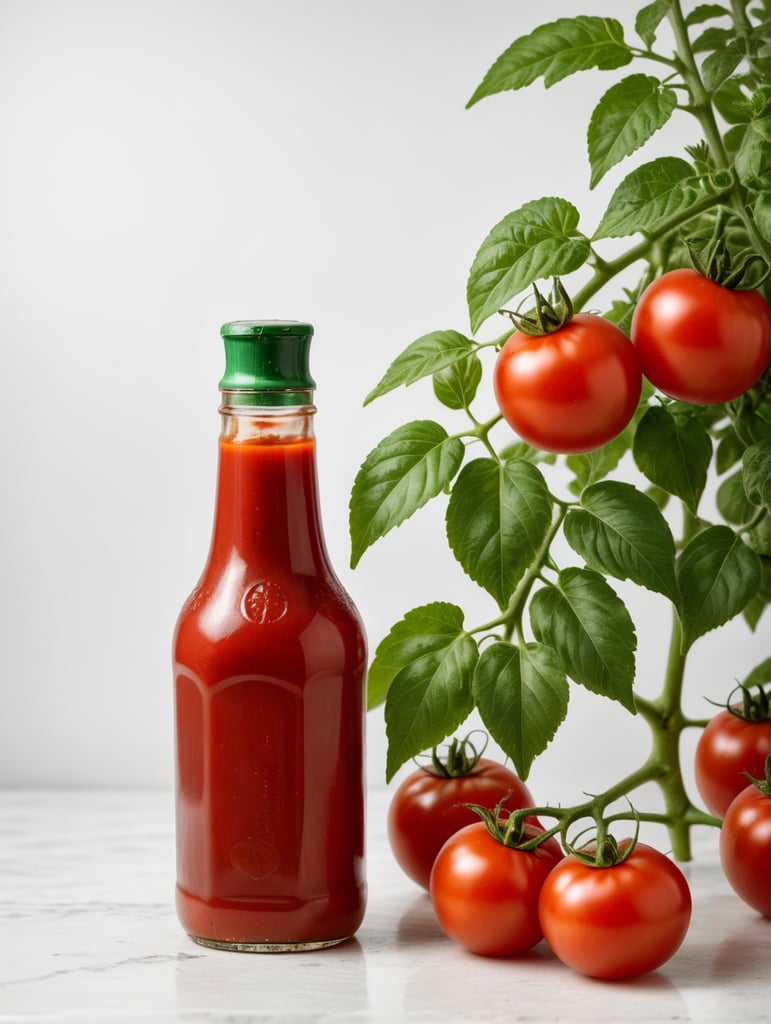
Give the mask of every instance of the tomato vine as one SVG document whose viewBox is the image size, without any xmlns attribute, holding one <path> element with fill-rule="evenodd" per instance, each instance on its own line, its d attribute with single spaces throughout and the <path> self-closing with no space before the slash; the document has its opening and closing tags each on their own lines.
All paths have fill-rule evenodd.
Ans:
<svg viewBox="0 0 771 1024">
<path fill-rule="evenodd" d="M 462 569 L 498 606 L 483 624 L 467 623 L 463 608 L 445 599 L 409 610 L 379 643 L 368 672 L 369 707 L 385 703 L 388 780 L 405 762 L 449 737 L 474 710 L 524 780 L 567 714 L 571 681 L 618 703 L 646 722 L 651 732 L 650 754 L 639 768 L 581 806 L 557 814 L 565 827 L 583 813 L 595 818 L 648 781 L 659 785 L 665 805 L 661 814 L 635 808 L 634 816 L 668 825 L 675 856 L 690 857 L 690 826 L 718 822 L 688 797 L 679 761 L 682 732 L 705 725 L 683 714 L 684 671 L 690 649 L 706 633 L 741 615 L 754 630 L 771 598 L 771 384 L 768 371 L 740 397 L 719 404 L 693 405 L 671 399 L 646 382 L 633 420 L 616 437 L 592 451 L 557 456 L 508 436 L 500 443 L 501 414 L 490 410 L 493 386 L 481 387 L 488 364 L 508 339 L 512 328 L 489 341 L 476 339 L 477 332 L 513 300 L 520 303 L 539 281 L 568 281 L 574 310 L 581 309 L 639 263 L 638 283 L 616 294 L 605 317 L 629 335 L 638 302 L 650 283 L 704 251 L 738 284 L 771 299 L 771 89 L 768 85 L 771 0 L 686 6 L 679 0 L 653 0 L 638 11 L 634 25 L 641 45 L 631 44 L 617 19 L 583 16 L 559 19 L 515 40 L 493 64 L 468 102 L 469 107 L 496 93 L 521 90 L 541 78 L 548 87 L 580 71 L 613 72 L 646 62 L 646 71 L 623 71 L 592 111 L 587 134 L 592 189 L 616 165 L 641 149 L 677 110 L 695 120 L 703 140 L 680 156 L 661 156 L 638 165 L 617 185 L 594 232 L 584 233 L 576 205 L 558 195 L 532 200 L 505 215 L 480 244 L 466 282 L 470 330 L 437 330 L 417 339 L 395 358 L 364 403 L 428 377 L 440 404 L 465 419 L 454 434 L 431 418 L 416 419 L 396 428 L 369 453 L 356 476 L 350 500 L 351 565 L 356 567 L 366 550 L 430 501 L 445 496 L 447 543 Z M 645 699 L 635 689 L 637 627 L 612 582 L 629 580 L 672 605 L 672 632 L 659 696 Z M 571 472 L 570 497 L 557 495 L 547 478 L 557 458 Z M 718 521 L 709 521 L 699 507 L 708 484 L 717 484 Z M 643 478 L 636 484 L 614 477 L 626 452 Z M 558 536 L 578 558 L 577 565 L 559 565 L 554 548 Z M 611 259 L 600 254 L 605 240 L 626 238 L 629 246 Z M 664 510 L 679 502 L 683 527 L 676 539 Z M 749 674 L 753 686 L 771 681 L 770 658 Z M 673 52 L 658 52 L 657 41 L 667 20 Z"/>
</svg>

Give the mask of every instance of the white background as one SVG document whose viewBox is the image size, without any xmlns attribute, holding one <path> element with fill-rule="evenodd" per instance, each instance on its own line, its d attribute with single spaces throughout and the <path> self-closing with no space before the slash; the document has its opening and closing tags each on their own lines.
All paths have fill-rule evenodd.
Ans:
<svg viewBox="0 0 771 1024">
<path fill-rule="evenodd" d="M 173 777 L 170 642 L 177 611 L 199 574 L 208 546 L 214 487 L 222 321 L 275 316 L 313 321 L 322 501 L 330 555 L 367 622 L 371 650 L 408 608 L 441 598 L 464 606 L 470 623 L 485 621 L 492 609 L 446 551 L 440 500 L 367 552 L 355 572 L 348 568 L 347 500 L 357 468 L 377 441 L 406 419 L 443 415 L 426 384 L 402 389 L 363 409 L 361 402 L 395 356 L 412 340 L 433 329 L 468 330 L 464 282 L 477 247 L 495 222 L 525 201 L 551 194 L 574 200 L 590 235 L 615 184 L 644 158 L 625 160 L 590 194 L 584 137 L 589 114 L 604 91 L 627 71 L 576 76 L 546 92 L 540 84 L 463 108 L 489 65 L 513 39 L 543 22 L 574 13 L 615 15 L 630 29 L 634 3 L 490 0 L 272 0 L 0 0 L 0 437 L 3 479 L 0 785 L 168 785 Z M 567 801 L 618 776 L 619 765 L 634 768 L 646 752 L 645 727 L 608 702 L 576 689 L 567 721 L 530 776 L 538 800 Z M 767 652 L 763 624 L 754 638 L 740 621 L 708 635 L 692 652 L 686 681 L 689 713 L 704 716 Z M 632 605 L 639 633 L 638 688 L 653 696 L 663 669 L 670 615 L 656 598 L 619 586 Z M 689 118 L 678 113 L 650 150 L 678 154 L 694 137 Z M 369 772 L 382 781 L 386 745 L 381 713 L 369 717 Z M 479 337 L 500 334 L 500 321 L 487 324 Z"/>
</svg>

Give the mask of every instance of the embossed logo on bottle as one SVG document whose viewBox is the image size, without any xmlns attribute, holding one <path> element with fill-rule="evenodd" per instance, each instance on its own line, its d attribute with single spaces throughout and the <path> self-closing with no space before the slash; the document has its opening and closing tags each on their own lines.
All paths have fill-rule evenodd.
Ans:
<svg viewBox="0 0 771 1024">
<path fill-rule="evenodd" d="M 279 866 L 280 862 L 278 851 L 269 841 L 249 838 L 234 845 L 230 853 L 230 861 L 234 868 L 248 877 L 258 879 L 266 878 L 275 873 Z"/>
<path fill-rule="evenodd" d="M 258 624 L 269 624 L 280 620 L 287 611 L 288 605 L 286 595 L 280 586 L 270 581 L 261 581 L 249 587 L 242 600 L 242 611 L 245 617 Z"/>
</svg>

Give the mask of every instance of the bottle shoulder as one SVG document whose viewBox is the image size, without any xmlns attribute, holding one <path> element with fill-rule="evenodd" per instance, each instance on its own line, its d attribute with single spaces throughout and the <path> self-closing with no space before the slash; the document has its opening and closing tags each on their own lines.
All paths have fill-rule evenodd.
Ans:
<svg viewBox="0 0 771 1024">
<path fill-rule="evenodd" d="M 226 646 L 246 652 L 281 649 L 286 650 L 294 644 L 302 645 L 307 637 L 313 636 L 318 645 L 350 647 L 366 643 L 363 622 L 354 602 L 333 572 L 314 575 L 264 576 L 247 572 L 224 574 L 218 577 L 204 575 L 185 602 L 178 616 L 174 639 L 175 650 L 184 649 L 201 652 L 205 649 Z"/>
</svg>

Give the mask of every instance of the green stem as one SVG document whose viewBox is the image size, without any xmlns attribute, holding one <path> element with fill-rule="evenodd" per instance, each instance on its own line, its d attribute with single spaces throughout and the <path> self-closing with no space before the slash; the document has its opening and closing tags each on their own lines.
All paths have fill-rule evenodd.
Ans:
<svg viewBox="0 0 771 1024">
<path fill-rule="evenodd" d="M 481 441 L 491 458 L 500 463 L 501 459 L 497 451 L 489 439 L 490 432 L 503 418 L 499 412 L 484 423 L 479 422 L 473 415 L 470 409 L 466 408 L 466 412 L 472 422 L 473 428 L 470 434 L 466 433 L 460 433 L 453 436 L 462 440 L 465 436 L 470 436 Z"/>
<path fill-rule="evenodd" d="M 743 41 L 749 69 L 759 84 L 764 84 L 765 76 L 763 69 L 757 67 L 749 47 L 748 42 L 752 34 L 753 28 L 746 11 L 746 0 L 731 0 L 731 11 L 737 37 Z"/>
<path fill-rule="evenodd" d="M 600 794 L 594 795 L 583 803 L 570 807 L 562 807 L 540 806 L 518 810 L 512 813 L 511 818 L 522 820 L 527 817 L 554 818 L 560 825 L 548 830 L 549 836 L 561 832 L 563 844 L 567 844 L 567 833 L 571 825 L 583 818 L 591 818 L 595 821 L 598 831 L 598 840 L 604 838 L 607 824 L 612 821 L 633 818 L 633 814 L 625 815 L 621 814 L 605 818 L 604 813 L 607 806 L 645 784 L 659 779 L 664 769 L 662 765 L 650 757 L 641 767 L 632 772 Z M 638 814 L 639 820 L 652 820 L 652 816 L 648 814 Z"/>
<path fill-rule="evenodd" d="M 648 259 L 651 253 L 655 251 L 664 237 L 675 231 L 692 219 L 717 206 L 728 196 L 729 189 L 710 193 L 683 210 L 660 222 L 656 232 L 656 238 L 646 238 L 612 261 L 596 259 L 594 273 L 590 279 L 573 297 L 574 309 L 579 310 L 613 278 L 637 261 Z"/>
<path fill-rule="evenodd" d="M 717 122 L 711 97 L 705 88 L 694 56 L 679 0 L 674 0 L 667 14 L 673 29 L 682 75 L 691 97 L 690 111 L 699 122 L 716 169 L 730 172 L 732 167 Z M 757 228 L 749 211 L 745 192 L 739 182 L 733 180 L 727 194 L 731 209 L 741 220 L 753 246 L 758 253 L 764 254 L 767 263 L 771 264 L 771 247 Z M 738 33 L 743 29 L 746 35 L 751 30 L 744 11 L 744 5 L 733 0 L 732 4 L 734 21 Z"/>
<path fill-rule="evenodd" d="M 523 609 L 532 587 L 540 576 L 543 567 L 550 557 L 550 550 L 552 542 L 560 529 L 568 510 L 568 506 L 557 502 L 556 507 L 558 511 L 534 558 L 515 591 L 502 618 L 505 626 L 504 638 L 509 640 L 519 625 Z"/>
<path fill-rule="evenodd" d="M 637 699 L 638 710 L 648 723 L 652 736 L 651 761 L 664 767 L 661 776 L 656 780 L 663 796 L 665 805 L 665 817 L 675 858 L 682 861 L 691 859 L 690 827 L 695 821 L 694 815 L 698 813 L 700 821 L 703 815 L 694 808 L 686 791 L 682 774 L 680 755 L 681 734 L 691 723 L 685 718 L 682 708 L 682 699 L 687 653 L 683 643 L 682 630 L 678 613 L 673 609 L 672 626 L 663 686 L 659 697 L 652 701 Z M 683 545 L 699 530 L 698 520 L 685 508 Z"/>
<path fill-rule="evenodd" d="M 699 121 L 715 165 L 719 168 L 726 168 L 730 166 L 721 135 L 717 125 L 710 97 L 703 84 L 691 45 L 682 11 L 680 0 L 673 0 L 668 12 L 668 17 L 674 33 L 676 49 L 681 65 L 681 72 L 691 97 L 691 111 Z"/>
</svg>

